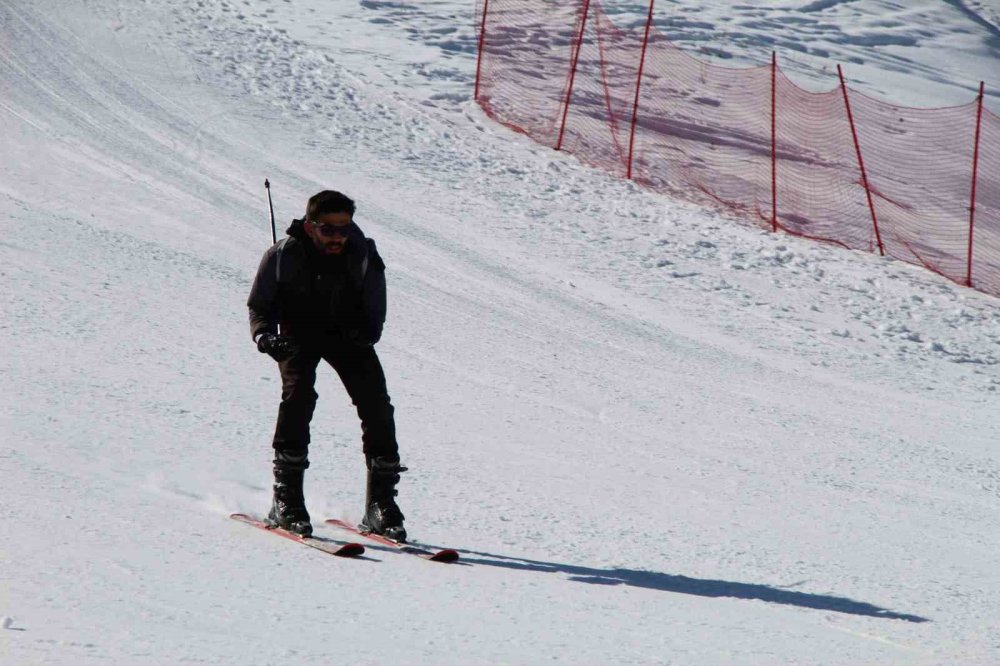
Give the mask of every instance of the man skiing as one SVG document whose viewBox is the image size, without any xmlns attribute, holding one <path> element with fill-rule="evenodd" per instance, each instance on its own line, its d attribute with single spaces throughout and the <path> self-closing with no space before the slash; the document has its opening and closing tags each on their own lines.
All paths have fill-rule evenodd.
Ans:
<svg viewBox="0 0 1000 666">
<path fill-rule="evenodd" d="M 362 528 L 400 542 L 405 541 L 404 517 L 394 499 L 400 473 L 407 469 L 401 466 L 395 434 L 394 410 L 387 392 L 385 376 L 374 347 L 381 335 L 386 313 L 385 266 L 373 243 L 353 221 L 355 202 L 340 192 L 325 190 L 309 198 L 304 219 L 292 221 L 286 237 L 266 251 L 258 269 L 248 301 L 251 332 L 258 349 L 277 360 L 282 380 L 282 394 L 273 441 L 274 457 L 273 503 L 266 522 L 307 537 L 313 533 L 303 494 L 304 472 L 309 466 L 310 423 L 318 396 L 314 388 L 318 364 L 322 359 L 336 370 L 360 417 L 367 470 L 366 505 Z"/>
</svg>

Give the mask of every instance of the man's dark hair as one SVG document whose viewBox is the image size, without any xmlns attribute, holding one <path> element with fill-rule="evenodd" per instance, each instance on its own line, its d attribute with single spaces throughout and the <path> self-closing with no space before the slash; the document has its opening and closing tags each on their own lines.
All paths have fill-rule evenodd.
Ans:
<svg viewBox="0 0 1000 666">
<path fill-rule="evenodd" d="M 316 194 L 309 199 L 307 204 L 306 215 L 306 220 L 314 220 L 318 217 L 330 213 L 339 213 L 344 212 L 348 213 L 353 217 L 355 210 L 355 202 L 345 195 L 337 191 L 325 190 Z"/>
</svg>

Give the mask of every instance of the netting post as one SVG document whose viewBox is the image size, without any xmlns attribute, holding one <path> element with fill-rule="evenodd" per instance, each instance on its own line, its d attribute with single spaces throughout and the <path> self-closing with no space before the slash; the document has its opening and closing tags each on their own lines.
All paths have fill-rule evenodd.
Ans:
<svg viewBox="0 0 1000 666">
<path fill-rule="evenodd" d="M 489 9 L 489 0 L 484 0 L 483 13 L 478 43 L 476 75 L 474 93 L 474 100 L 478 102 L 479 96 L 480 81 L 481 75 L 481 66 L 483 54 L 485 36 L 486 22 Z"/>
<path fill-rule="evenodd" d="M 570 102 L 580 53 L 582 49 L 582 45 L 587 17 L 589 10 L 590 0 L 584 0 L 583 16 L 582 17 L 576 48 L 573 56 L 567 93 L 564 105 L 561 126 L 555 150 L 561 150 L 561 149 Z"/>
<path fill-rule="evenodd" d="M 638 106 L 640 95 L 640 90 L 649 36 L 650 31 L 653 19 L 654 0 L 650 0 L 649 9 L 638 70 L 637 78 L 631 123 L 628 160 L 627 171 L 627 178 L 632 180 L 632 173 L 635 131 L 637 120 Z"/>
<path fill-rule="evenodd" d="M 862 177 L 872 218 L 877 241 L 881 257 L 885 255 L 884 246 L 881 237 L 870 187 L 864 164 L 861 150 L 846 85 L 841 66 L 838 63 L 837 67 L 848 117 Z"/>
<path fill-rule="evenodd" d="M 771 151 L 772 173 L 772 231 L 776 233 L 778 228 L 777 215 L 777 178 L 776 155 L 776 82 L 777 66 L 776 51 L 772 51 L 771 102 Z"/>
<path fill-rule="evenodd" d="M 973 248 L 975 211 L 979 153 L 981 130 L 981 124 L 985 87 L 984 82 L 981 82 L 979 92 L 977 110 L 977 115 L 973 161 L 970 213 L 967 273 L 966 286 L 972 287 Z"/>
</svg>

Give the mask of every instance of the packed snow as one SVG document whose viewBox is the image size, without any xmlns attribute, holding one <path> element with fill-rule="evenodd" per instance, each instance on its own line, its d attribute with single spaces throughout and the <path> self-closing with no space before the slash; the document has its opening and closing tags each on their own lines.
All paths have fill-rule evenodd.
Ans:
<svg viewBox="0 0 1000 666">
<path fill-rule="evenodd" d="M 711 210 L 644 191 L 491 123 L 473 102 L 477 3 L 463 1 L 153 0 L 0 0 L 0 281 L 0 370 L 8 387 L 0 396 L 0 664 L 305 664 L 997 664 L 1000 660 L 1000 321 L 997 300 L 908 265 L 758 229 Z M 415 540 L 461 551 L 461 563 L 439 565 L 371 544 L 362 560 L 340 560 L 228 520 L 230 512 L 263 513 L 270 500 L 270 441 L 280 390 L 276 366 L 251 343 L 244 302 L 261 255 L 271 241 L 263 178 L 270 178 L 280 226 L 302 214 L 308 196 L 331 186 L 358 199 L 358 221 L 388 263 L 389 317 L 379 351 L 394 402 L 405 473 L 398 497 Z M 738 65 L 765 62 L 774 48 L 799 83 L 825 90 L 835 62 L 844 62 L 855 85 L 890 101 L 916 106 L 967 103 L 985 79 L 989 107 L 1000 110 L 996 3 L 968 1 L 657 2 L 657 23 L 692 53 Z M 321 374 L 306 498 L 319 535 L 344 540 L 322 518 L 360 519 L 365 486 L 357 416 L 331 371 Z M 607 3 L 625 21 L 642 21 L 644 2 Z"/>
</svg>

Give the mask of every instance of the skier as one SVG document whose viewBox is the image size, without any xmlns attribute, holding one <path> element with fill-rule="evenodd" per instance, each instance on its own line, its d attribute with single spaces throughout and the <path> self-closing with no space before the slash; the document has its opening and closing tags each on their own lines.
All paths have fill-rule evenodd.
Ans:
<svg viewBox="0 0 1000 666">
<path fill-rule="evenodd" d="M 338 191 L 324 190 L 309 198 L 304 219 L 294 219 L 285 237 L 265 252 L 256 275 L 248 301 L 251 333 L 259 351 L 277 360 L 282 380 L 282 394 L 273 441 L 273 500 L 267 522 L 307 537 L 313 533 L 303 494 L 304 472 L 309 466 L 310 423 L 318 396 L 314 389 L 317 366 L 322 359 L 335 369 L 360 416 L 367 469 L 367 492 L 362 528 L 401 542 L 405 541 L 404 517 L 394 499 L 400 473 L 407 470 L 401 465 L 395 433 L 394 410 L 387 392 L 385 376 L 374 347 L 381 337 L 386 311 L 385 266 L 374 245 L 354 222 L 355 202 Z"/>
</svg>

